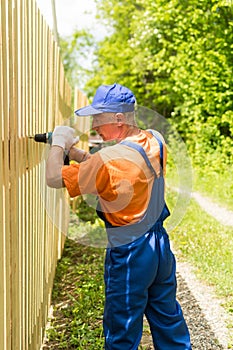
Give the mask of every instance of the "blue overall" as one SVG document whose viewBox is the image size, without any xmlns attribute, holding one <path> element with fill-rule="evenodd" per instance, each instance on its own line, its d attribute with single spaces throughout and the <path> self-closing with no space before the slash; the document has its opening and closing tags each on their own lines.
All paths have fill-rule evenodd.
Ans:
<svg viewBox="0 0 233 350">
<path fill-rule="evenodd" d="M 105 339 L 105 349 L 112 350 L 137 350 L 142 336 L 143 322 L 144 313 L 149 323 L 155 349 L 160 350 L 191 350 L 189 332 L 182 313 L 180 306 L 176 300 L 176 265 L 174 256 L 170 249 L 169 239 L 162 223 L 169 214 L 164 198 L 163 176 L 155 177 L 154 183 L 151 197 L 147 211 L 142 220 L 135 224 L 117 227 L 113 227 L 105 219 L 105 223 L 109 244 L 106 252 L 105 265 L 105 291 L 106 297 L 103 323 Z M 151 170 L 155 173 L 143 148 L 137 144 L 124 141 L 120 143 L 138 150 Z M 160 154 L 161 166 L 163 163 L 163 145 L 156 135 L 151 131 L 158 141 L 160 146 Z M 103 214 L 98 214 L 104 219 Z"/>
</svg>

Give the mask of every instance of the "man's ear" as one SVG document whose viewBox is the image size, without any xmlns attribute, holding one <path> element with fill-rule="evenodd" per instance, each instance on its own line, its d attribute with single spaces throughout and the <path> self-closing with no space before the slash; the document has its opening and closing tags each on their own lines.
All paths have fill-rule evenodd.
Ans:
<svg viewBox="0 0 233 350">
<path fill-rule="evenodd" d="M 115 122 L 120 126 L 125 123 L 125 115 L 122 113 L 116 113 L 114 117 L 115 117 Z"/>
</svg>

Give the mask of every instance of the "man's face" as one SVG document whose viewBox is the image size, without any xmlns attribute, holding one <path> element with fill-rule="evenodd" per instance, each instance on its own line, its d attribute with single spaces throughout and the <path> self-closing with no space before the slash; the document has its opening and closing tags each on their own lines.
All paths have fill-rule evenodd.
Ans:
<svg viewBox="0 0 233 350">
<path fill-rule="evenodd" d="M 117 124 L 116 118 L 116 114 L 114 113 L 104 113 L 93 116 L 92 127 L 92 129 L 96 131 L 102 138 L 105 141 L 115 140 L 117 137 L 119 132 L 119 128 Z"/>
</svg>

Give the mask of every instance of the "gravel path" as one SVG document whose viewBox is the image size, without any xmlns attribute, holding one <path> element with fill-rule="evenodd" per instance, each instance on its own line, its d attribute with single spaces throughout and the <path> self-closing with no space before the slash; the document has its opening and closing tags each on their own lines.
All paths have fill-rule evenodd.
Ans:
<svg viewBox="0 0 233 350">
<path fill-rule="evenodd" d="M 227 349 L 226 344 L 220 344 L 219 340 L 208 322 L 205 317 L 205 315 L 198 302 L 190 290 L 190 289 L 185 281 L 181 276 L 180 273 L 177 273 L 177 280 L 178 284 L 177 297 L 178 300 L 181 305 L 190 333 L 192 345 L 192 350 L 220 350 Z M 142 340 L 142 345 L 143 349 L 150 350 L 154 349 L 151 339 L 148 325 L 145 319 L 144 324 L 145 329 Z M 173 350 L 171 349 L 165 349 L 168 350 Z"/>
<path fill-rule="evenodd" d="M 190 331 L 192 346 L 192 350 L 219 350 L 224 348 L 219 342 L 220 339 L 217 339 L 216 335 L 213 330 L 210 324 L 206 319 L 206 315 L 199 302 L 194 295 L 190 289 L 190 285 L 188 286 L 185 280 L 181 276 L 179 272 L 177 277 L 178 283 L 178 290 L 177 297 L 182 307 L 184 315 Z M 212 300 L 208 299 L 209 303 Z"/>
<path fill-rule="evenodd" d="M 228 343 L 230 339 L 230 331 L 227 327 L 227 324 L 230 320 L 230 316 L 226 313 L 224 308 L 221 305 L 223 301 L 217 298 L 214 293 L 213 289 L 209 286 L 199 281 L 194 274 L 191 266 L 187 262 L 177 262 L 178 280 L 178 292 L 177 296 L 183 308 L 190 330 L 194 342 L 193 349 L 198 349 L 197 345 L 200 340 L 203 347 L 200 346 L 199 349 L 227 349 Z M 216 340 L 220 345 L 222 346 L 216 345 Z M 215 347 L 213 344 L 214 341 Z"/>
<path fill-rule="evenodd" d="M 228 343 L 230 339 L 230 335 L 226 325 L 226 321 L 229 321 L 229 317 L 221 305 L 221 300 L 216 298 L 211 287 L 200 283 L 192 272 L 192 269 L 190 265 L 186 263 L 177 261 L 177 281 L 178 285 L 177 292 L 177 298 L 181 306 L 190 332 L 192 345 L 192 350 L 224 350 L 228 349 Z M 148 350 L 154 349 L 152 342 L 148 325 L 146 319 L 144 321 L 144 331 L 142 341 L 142 348 Z"/>
<path fill-rule="evenodd" d="M 185 262 L 181 262 L 177 261 L 177 282 L 178 286 L 177 291 L 177 298 L 181 306 L 190 332 L 192 345 L 192 350 L 224 350 L 228 349 L 228 343 L 230 339 L 230 335 L 226 325 L 226 321 L 229 321 L 229 317 L 221 305 L 221 300 L 217 299 L 214 294 L 212 288 L 201 283 L 195 276 L 190 265 Z M 147 321 L 145 319 L 144 324 L 144 331 L 142 341 L 142 345 L 143 349 L 150 350 L 154 349 L 153 346 Z"/>
</svg>

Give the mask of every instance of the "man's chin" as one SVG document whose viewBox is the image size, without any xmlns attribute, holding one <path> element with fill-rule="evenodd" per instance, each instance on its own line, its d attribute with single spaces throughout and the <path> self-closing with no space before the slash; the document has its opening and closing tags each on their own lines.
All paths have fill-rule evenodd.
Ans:
<svg viewBox="0 0 233 350">
<path fill-rule="evenodd" d="M 99 136 L 101 137 L 103 141 L 109 141 L 110 139 L 108 137 L 101 134 Z"/>
<path fill-rule="evenodd" d="M 115 138 L 111 138 L 107 136 L 105 136 L 101 134 L 98 135 L 102 138 L 102 140 L 105 142 L 109 142 L 116 141 L 116 139 Z"/>
<path fill-rule="evenodd" d="M 106 138 L 101 134 L 98 135 L 102 138 L 103 141 L 106 141 Z"/>
</svg>

